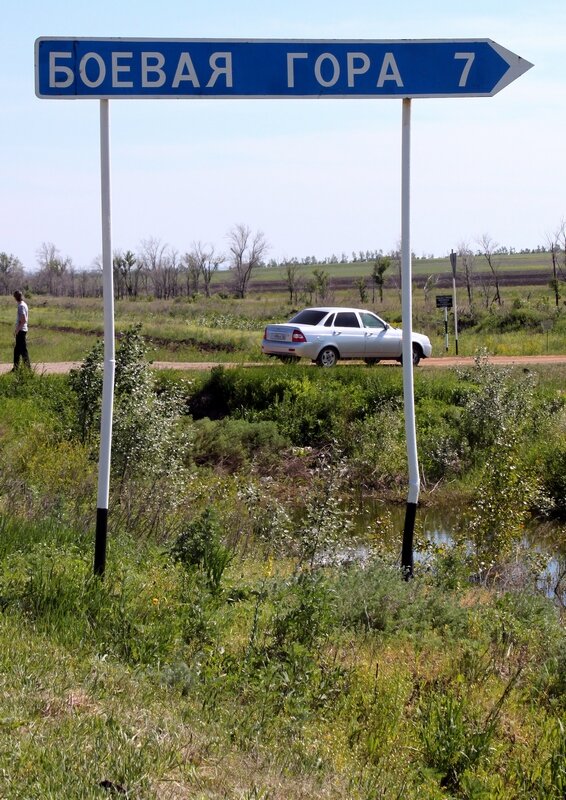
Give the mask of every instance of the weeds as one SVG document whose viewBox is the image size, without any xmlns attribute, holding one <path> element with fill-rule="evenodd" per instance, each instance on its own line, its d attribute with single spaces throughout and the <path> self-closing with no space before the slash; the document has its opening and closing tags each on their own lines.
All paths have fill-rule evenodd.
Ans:
<svg viewBox="0 0 566 800">
<path fill-rule="evenodd" d="M 173 379 L 155 383 L 135 333 L 124 341 L 117 398 L 116 454 L 107 574 L 103 583 L 91 575 L 92 526 L 83 516 L 92 497 L 99 368 L 94 356 L 72 392 L 64 381 L 32 380 L 27 397 L 5 379 L 0 380 L 2 473 L 0 523 L 0 794 L 8 800 L 24 797 L 98 797 L 123 790 L 133 797 L 235 797 L 437 800 L 441 797 L 558 798 L 564 794 L 564 631 L 557 608 L 522 582 L 518 586 L 471 582 L 468 546 L 432 549 L 409 584 L 400 579 L 398 565 L 376 555 L 383 547 L 381 525 L 363 563 L 344 563 L 340 549 L 351 544 L 353 503 L 371 486 L 391 490 L 403 471 L 396 371 L 339 370 L 333 378 L 314 370 L 239 370 L 216 372 L 209 382 L 179 388 Z M 548 403 L 531 381 L 483 373 L 440 380 L 417 379 L 416 395 L 423 426 L 422 447 L 432 447 L 437 433 L 443 447 L 427 454 L 427 470 L 437 479 L 467 475 L 469 493 L 476 492 L 474 540 L 478 561 L 500 564 L 520 537 L 538 480 L 530 440 L 547 435 L 561 408 Z M 193 421 L 185 413 L 198 395 L 201 410 L 221 409 L 225 419 Z M 541 410 L 536 425 L 524 417 Z"/>
<path fill-rule="evenodd" d="M 219 522 L 215 514 L 211 509 L 207 508 L 198 519 L 194 520 L 177 538 L 171 549 L 172 557 L 188 569 L 195 567 L 201 568 L 205 575 L 208 585 L 214 593 L 219 591 L 222 577 L 235 554 L 221 543 L 220 528 Z"/>
</svg>

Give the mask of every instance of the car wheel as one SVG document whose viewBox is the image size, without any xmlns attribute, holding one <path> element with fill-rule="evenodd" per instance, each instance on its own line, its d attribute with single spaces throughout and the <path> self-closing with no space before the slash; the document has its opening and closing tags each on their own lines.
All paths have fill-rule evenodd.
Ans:
<svg viewBox="0 0 566 800">
<path fill-rule="evenodd" d="M 323 367 L 332 367 L 336 365 L 338 358 L 338 354 L 336 350 L 332 347 L 324 347 L 320 352 L 317 357 L 316 362 L 318 366 Z"/>
<path fill-rule="evenodd" d="M 377 358 L 369 357 L 371 358 L 365 358 L 364 360 L 367 366 L 372 366 L 379 363 L 381 359 Z"/>
<path fill-rule="evenodd" d="M 414 366 L 418 366 L 419 363 L 422 357 L 422 350 L 419 344 L 413 344 L 412 351 L 412 361 Z M 398 360 L 402 365 L 403 359 L 401 355 Z"/>
</svg>

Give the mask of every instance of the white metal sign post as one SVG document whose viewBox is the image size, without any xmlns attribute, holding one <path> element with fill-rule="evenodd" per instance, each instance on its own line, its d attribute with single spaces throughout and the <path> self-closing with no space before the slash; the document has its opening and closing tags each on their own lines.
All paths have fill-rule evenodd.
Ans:
<svg viewBox="0 0 566 800">
<path fill-rule="evenodd" d="M 107 524 L 109 497 L 111 452 L 115 363 L 114 306 L 113 272 L 111 238 L 110 156 L 109 117 L 109 101 L 103 98 L 100 102 L 101 193 L 102 249 L 104 317 L 104 365 L 99 468 L 94 563 L 94 573 L 100 576 L 104 575 L 106 562 Z"/>
<path fill-rule="evenodd" d="M 412 329 L 412 263 L 410 233 L 410 207 L 411 99 L 405 98 L 402 105 L 402 228 L 401 261 L 402 299 L 402 316 L 403 334 L 402 338 L 403 368 L 403 388 L 408 464 L 409 484 L 402 544 L 401 564 L 404 576 L 408 579 L 413 575 L 413 550 L 414 528 L 420 489 L 419 464 L 418 459 L 414 402 Z"/>
<path fill-rule="evenodd" d="M 412 98 L 485 97 L 494 95 L 533 65 L 489 39 L 437 40 L 308 40 L 114 39 L 58 37 L 40 37 L 35 44 L 35 71 L 36 95 L 40 98 L 92 98 L 101 100 L 101 169 L 104 290 L 104 375 L 95 560 L 95 572 L 103 576 L 105 567 L 111 447 L 114 373 L 114 334 L 110 199 L 109 134 L 109 100 L 121 98 L 359 98 L 395 98 L 402 101 L 402 286 L 404 402 L 409 470 L 409 487 L 402 551 L 402 569 L 407 578 L 413 573 L 413 532 L 420 487 L 414 410 L 412 344 L 412 277 L 410 235 L 410 119 Z"/>
</svg>

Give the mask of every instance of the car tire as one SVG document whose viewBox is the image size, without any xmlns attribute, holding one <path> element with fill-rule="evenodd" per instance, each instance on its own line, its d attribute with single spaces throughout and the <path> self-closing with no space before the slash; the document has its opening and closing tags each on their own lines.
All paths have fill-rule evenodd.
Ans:
<svg viewBox="0 0 566 800">
<path fill-rule="evenodd" d="M 412 351 L 412 356 L 413 366 L 418 366 L 419 363 L 422 357 L 422 350 L 420 346 L 416 344 L 413 344 Z"/>
<path fill-rule="evenodd" d="M 367 366 L 372 366 L 379 363 L 381 359 L 372 357 L 370 358 L 365 358 L 364 361 Z"/>
<path fill-rule="evenodd" d="M 316 359 L 316 364 L 321 367 L 325 367 L 327 368 L 335 366 L 338 360 L 338 353 L 335 348 L 331 347 L 326 347 L 321 350 Z"/>
<path fill-rule="evenodd" d="M 413 343 L 412 350 L 412 358 L 413 366 L 418 366 L 419 363 L 423 355 L 420 345 Z M 401 365 L 403 362 L 402 355 L 398 360 Z"/>
</svg>

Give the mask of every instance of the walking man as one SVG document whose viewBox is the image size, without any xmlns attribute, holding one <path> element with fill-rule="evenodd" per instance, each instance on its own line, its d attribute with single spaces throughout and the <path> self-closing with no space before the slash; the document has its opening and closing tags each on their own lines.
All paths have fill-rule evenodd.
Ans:
<svg viewBox="0 0 566 800">
<path fill-rule="evenodd" d="M 26 339 L 28 328 L 28 306 L 24 299 L 21 291 L 16 290 L 13 295 L 17 303 L 17 313 L 15 329 L 14 366 L 14 372 L 18 367 L 21 358 L 28 368 L 31 368 Z"/>
</svg>

